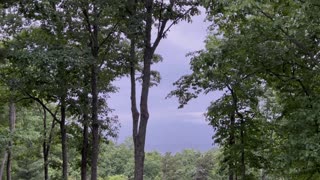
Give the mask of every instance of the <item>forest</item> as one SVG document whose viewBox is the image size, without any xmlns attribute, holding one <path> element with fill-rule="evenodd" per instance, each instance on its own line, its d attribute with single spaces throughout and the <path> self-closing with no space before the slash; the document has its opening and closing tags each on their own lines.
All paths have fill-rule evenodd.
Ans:
<svg viewBox="0 0 320 180">
<path fill-rule="evenodd" d="M 144 180 L 288 180 L 320 180 L 320 0 L 276 0 L 272 1 L 240 0 L 37 0 L 2 0 L 0 6 L 0 180 L 48 179 L 67 180 Z M 149 111 L 152 98 L 148 90 L 159 88 L 162 73 L 151 68 L 156 64 L 166 60 L 156 50 L 164 39 L 170 39 L 170 30 L 183 22 L 192 23 L 193 18 L 201 13 L 209 24 L 204 48 L 187 54 L 190 61 L 190 72 L 174 82 L 167 98 L 178 99 L 177 108 L 183 108 L 201 95 L 213 100 L 205 110 L 203 120 L 215 130 L 211 142 L 217 147 L 205 152 L 189 149 L 177 153 L 169 152 L 145 151 L 148 124 L 155 112 Z M 115 141 L 121 127 L 118 116 L 114 114 L 108 95 L 119 92 L 114 82 L 124 77 L 129 79 L 130 94 L 127 98 L 131 113 L 132 136 L 120 144 Z M 221 92 L 221 96 L 217 98 L 211 96 L 216 92 Z"/>
</svg>

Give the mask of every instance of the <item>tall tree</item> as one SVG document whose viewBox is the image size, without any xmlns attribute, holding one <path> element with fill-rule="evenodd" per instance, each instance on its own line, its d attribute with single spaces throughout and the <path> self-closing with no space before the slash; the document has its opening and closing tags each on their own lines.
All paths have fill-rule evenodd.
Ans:
<svg viewBox="0 0 320 180">
<path fill-rule="evenodd" d="M 9 106 L 9 126 L 11 138 L 13 136 L 15 128 L 16 118 L 16 109 L 14 100 L 12 96 L 10 97 Z M 11 160 L 12 156 L 12 148 L 13 144 L 12 140 L 9 140 L 7 156 L 7 164 L 6 168 L 7 172 L 7 180 L 11 180 L 11 174 L 12 170 L 11 166 L 12 162 Z"/>
<path fill-rule="evenodd" d="M 130 74 L 131 84 L 131 107 L 133 122 L 133 135 L 135 158 L 135 168 L 134 179 L 138 180 L 142 180 L 144 172 L 145 147 L 146 133 L 149 116 L 148 105 L 149 89 L 151 85 L 151 64 L 155 52 L 162 38 L 166 36 L 170 28 L 175 24 L 182 20 L 191 20 L 191 16 L 198 13 L 197 7 L 197 3 L 190 1 L 176 1 L 174 0 L 169 2 L 148 0 L 140 2 L 131 0 L 129 3 L 127 18 L 129 15 L 129 24 L 134 27 L 133 32 L 128 32 L 128 37 L 131 41 L 131 52 L 130 59 L 131 70 Z M 136 45 L 142 43 L 141 47 L 143 52 L 142 81 L 142 86 L 139 111 L 138 108 L 136 94 L 136 80 L 135 76 L 136 66 L 136 58 L 135 51 L 137 47 Z M 155 25 L 157 29 L 154 42 L 152 42 L 152 29 Z M 138 28 L 143 23 L 143 33 L 136 33 Z M 144 12 L 143 19 L 138 15 L 142 12 Z"/>
</svg>

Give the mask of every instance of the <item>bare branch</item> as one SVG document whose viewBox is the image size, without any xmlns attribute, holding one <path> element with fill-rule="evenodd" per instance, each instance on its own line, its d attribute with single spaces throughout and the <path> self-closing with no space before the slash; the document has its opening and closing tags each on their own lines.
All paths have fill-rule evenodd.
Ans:
<svg viewBox="0 0 320 180">
<path fill-rule="evenodd" d="M 38 98 L 34 96 L 33 96 L 27 92 L 24 93 L 29 96 L 29 97 L 37 102 L 45 109 L 50 113 L 54 120 L 58 122 L 59 123 L 61 123 L 61 121 L 57 118 L 56 113 L 57 115 L 57 110 L 54 114 L 39 98 Z"/>
</svg>

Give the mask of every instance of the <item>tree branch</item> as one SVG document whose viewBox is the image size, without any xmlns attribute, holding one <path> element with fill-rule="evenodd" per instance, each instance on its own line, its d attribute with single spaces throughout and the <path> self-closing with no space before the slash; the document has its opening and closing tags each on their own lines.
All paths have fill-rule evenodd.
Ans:
<svg viewBox="0 0 320 180">
<path fill-rule="evenodd" d="M 56 116 L 57 110 L 54 114 L 39 98 L 38 98 L 34 96 L 33 96 L 27 92 L 25 92 L 26 94 L 27 95 L 32 99 L 39 103 L 40 105 L 50 113 L 53 118 L 53 119 L 59 123 L 61 123 L 61 122 Z"/>
</svg>

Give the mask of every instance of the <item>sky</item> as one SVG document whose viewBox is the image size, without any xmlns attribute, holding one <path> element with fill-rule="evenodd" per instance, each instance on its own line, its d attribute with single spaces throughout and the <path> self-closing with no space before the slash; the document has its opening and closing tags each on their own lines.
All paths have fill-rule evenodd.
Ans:
<svg viewBox="0 0 320 180">
<path fill-rule="evenodd" d="M 152 69 L 160 72 L 161 76 L 161 81 L 159 85 L 150 89 L 149 100 L 149 110 L 150 118 L 148 124 L 146 142 L 146 151 L 151 151 L 156 150 L 162 152 L 178 152 L 188 148 L 192 148 L 201 151 L 206 151 L 213 147 L 213 142 L 212 137 L 214 132 L 212 127 L 206 122 L 203 114 L 211 101 L 217 99 L 220 94 L 214 93 L 207 96 L 202 96 L 192 101 L 182 109 L 178 109 L 178 102 L 177 98 L 166 99 L 165 97 L 174 89 L 173 83 L 183 75 L 191 73 L 189 64 L 190 58 L 185 56 L 187 53 L 199 50 L 204 48 L 204 43 L 207 33 L 207 28 L 210 22 L 205 22 L 205 15 L 203 11 L 200 16 L 193 17 L 193 23 L 182 22 L 172 27 L 166 39 L 162 40 L 155 52 L 163 57 L 163 62 L 153 65 Z M 113 109 L 115 109 L 114 114 L 118 115 L 121 125 L 119 137 L 116 142 L 121 143 L 127 138 L 131 136 L 132 128 L 132 123 L 130 105 L 130 80 L 127 78 L 122 78 L 115 82 L 115 86 L 119 87 L 119 92 L 110 95 L 109 106 Z M 140 92 L 141 86 L 137 86 L 137 100 L 140 100 Z"/>
</svg>

